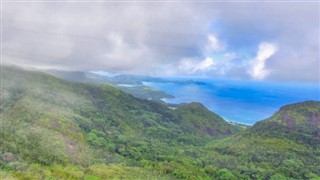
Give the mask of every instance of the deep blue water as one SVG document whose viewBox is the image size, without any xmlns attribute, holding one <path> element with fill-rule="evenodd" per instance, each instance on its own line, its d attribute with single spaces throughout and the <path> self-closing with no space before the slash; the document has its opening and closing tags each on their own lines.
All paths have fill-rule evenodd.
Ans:
<svg viewBox="0 0 320 180">
<path fill-rule="evenodd" d="M 193 80 L 204 82 L 203 84 L 197 83 L 180 83 L 176 82 L 172 83 L 146 82 L 145 85 L 159 89 L 175 96 L 175 98 L 165 99 L 164 100 L 169 103 L 201 102 L 212 111 L 218 114 L 227 120 L 251 125 L 258 121 L 268 118 L 282 106 L 291 103 L 309 100 L 320 100 L 320 84 L 288 83 L 272 83 L 248 81 L 230 80 L 219 80 L 197 79 Z M 173 79 L 181 82 L 187 79 Z"/>
</svg>

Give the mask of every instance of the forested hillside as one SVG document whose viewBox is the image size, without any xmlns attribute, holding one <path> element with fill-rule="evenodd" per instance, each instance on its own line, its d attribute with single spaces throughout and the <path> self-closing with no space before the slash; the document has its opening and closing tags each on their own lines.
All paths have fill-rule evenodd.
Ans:
<svg viewBox="0 0 320 180">
<path fill-rule="evenodd" d="M 143 85 L 143 81 L 152 81 L 154 80 L 162 82 L 168 80 L 157 78 L 153 78 L 146 76 L 123 75 L 116 75 L 112 77 L 100 75 L 92 72 L 76 72 L 60 71 L 56 71 L 50 70 L 52 71 L 44 71 L 55 76 L 56 77 L 67 80 L 72 82 L 89 83 L 93 83 L 99 85 L 104 84 L 108 84 L 117 88 L 127 93 L 139 98 L 157 101 L 162 102 L 161 99 L 164 98 L 173 98 L 173 96 L 166 93 L 162 91 Z"/>
<path fill-rule="evenodd" d="M 281 179 L 303 179 L 320 178 L 319 118 L 320 114 L 319 102 L 306 102 L 284 107 L 271 118 L 256 124 L 252 128 L 244 129 L 239 126 L 229 124 L 218 115 L 211 112 L 200 103 L 193 103 L 182 105 L 174 110 L 169 108 L 161 103 L 136 98 L 119 90 L 107 85 L 86 84 L 66 81 L 41 72 L 29 71 L 14 67 L 1 67 L 1 124 L 0 159 L 1 176 L 5 179 L 145 179 Z"/>
</svg>

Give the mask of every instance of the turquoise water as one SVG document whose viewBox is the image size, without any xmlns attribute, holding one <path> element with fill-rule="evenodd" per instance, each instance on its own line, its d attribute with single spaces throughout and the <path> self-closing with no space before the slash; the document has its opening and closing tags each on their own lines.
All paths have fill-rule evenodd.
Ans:
<svg viewBox="0 0 320 180">
<path fill-rule="evenodd" d="M 168 103 L 177 103 L 200 102 L 210 109 L 212 111 L 218 114 L 227 120 L 251 125 L 258 121 L 268 118 L 282 106 L 291 103 L 309 100 L 320 100 L 320 88 L 319 84 L 287 83 L 271 83 L 247 81 L 229 80 L 219 80 L 197 79 L 192 80 L 203 83 L 181 83 L 189 79 L 177 78 L 171 83 L 145 82 L 144 84 L 164 91 L 175 96 L 175 98 L 163 99 Z"/>
</svg>

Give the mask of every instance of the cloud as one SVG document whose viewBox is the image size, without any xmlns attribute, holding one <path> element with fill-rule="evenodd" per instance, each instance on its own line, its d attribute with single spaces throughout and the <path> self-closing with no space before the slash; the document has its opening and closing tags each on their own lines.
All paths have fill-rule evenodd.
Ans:
<svg viewBox="0 0 320 180">
<path fill-rule="evenodd" d="M 199 73 L 204 73 L 211 70 L 215 65 L 215 63 L 213 59 L 209 57 L 207 57 L 203 60 L 191 59 L 182 59 L 177 66 L 173 66 L 169 68 L 175 70 L 171 70 L 169 74 L 176 75 L 189 75 Z M 177 67 L 179 68 L 176 68 Z"/>
<path fill-rule="evenodd" d="M 208 37 L 208 43 L 205 48 L 207 51 L 208 52 L 214 52 L 221 51 L 225 49 L 225 44 L 221 43 L 217 37 L 217 36 L 213 34 L 209 34 Z"/>
<path fill-rule="evenodd" d="M 263 42 L 259 46 L 258 53 L 257 51 L 257 56 L 252 61 L 249 73 L 253 79 L 261 80 L 265 78 L 268 74 L 269 72 L 265 68 L 266 61 L 277 51 L 277 47 L 275 44 Z"/>
<path fill-rule="evenodd" d="M 194 70 L 192 72 L 202 71 L 206 71 L 213 67 L 215 64 L 212 58 L 208 57 L 207 56 L 204 60 L 197 64 L 195 66 Z"/>
<path fill-rule="evenodd" d="M 50 67 L 62 69 L 81 70 L 98 70 L 115 71 L 125 73 L 152 74 L 158 70 L 149 70 L 157 66 L 162 66 L 179 61 L 184 57 L 201 55 L 202 38 L 206 36 L 206 27 L 201 19 L 192 16 L 194 9 L 187 6 L 181 6 L 175 3 L 86 3 L 4 3 L 3 8 L 3 62 L 24 65 L 28 64 L 37 67 Z"/>
<path fill-rule="evenodd" d="M 217 77 L 221 76 L 225 77 L 258 78 L 266 80 L 287 81 L 308 81 L 319 82 L 319 2 L 304 3 L 296 2 L 244 2 L 240 3 L 224 2 L 193 3 L 189 2 L 102 2 L 79 3 L 63 2 L 54 3 L 20 2 L 11 3 L 3 1 L 2 16 L 2 62 L 41 68 L 50 68 L 68 70 L 101 70 L 113 72 L 151 75 L 180 74 L 200 75 L 204 73 L 208 76 Z M 274 42 L 282 49 L 263 62 L 257 61 L 255 68 L 247 61 L 254 59 L 257 54 L 256 49 L 260 42 Z M 227 58 L 224 54 L 233 54 L 232 58 Z M 246 72 L 249 63 L 251 74 Z"/>
<path fill-rule="evenodd" d="M 190 59 L 183 59 L 179 62 L 178 66 L 175 65 L 169 68 L 170 69 L 171 69 L 170 75 L 171 74 L 180 74 L 178 73 L 185 74 L 190 74 L 192 73 L 194 69 L 196 64 L 197 64 L 196 60 Z M 177 68 L 174 67 L 179 67 Z"/>
</svg>

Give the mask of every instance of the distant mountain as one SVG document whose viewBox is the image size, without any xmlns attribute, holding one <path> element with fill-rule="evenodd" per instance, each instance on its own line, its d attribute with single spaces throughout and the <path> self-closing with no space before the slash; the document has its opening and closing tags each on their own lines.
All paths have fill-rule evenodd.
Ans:
<svg viewBox="0 0 320 180">
<path fill-rule="evenodd" d="M 113 86 L 118 89 L 119 89 L 136 97 L 151 100 L 162 102 L 161 99 L 164 98 L 173 98 L 174 96 L 168 94 L 162 91 L 146 86 L 144 86 L 142 82 L 145 81 L 155 80 L 159 80 L 164 81 L 159 78 L 153 78 L 145 76 L 123 75 L 118 75 L 111 77 L 105 76 L 90 72 L 75 72 L 61 71 L 52 70 L 48 71 L 45 71 L 57 77 L 73 82 L 90 83 L 99 84 L 97 85 L 103 84 L 107 84 Z"/>
<path fill-rule="evenodd" d="M 89 72 L 75 71 L 72 72 L 66 71 L 49 70 L 44 72 L 49 73 L 59 78 L 64 79 L 69 81 L 78 82 L 87 82 L 104 83 L 111 83 L 111 81 L 108 77 L 104 76 L 102 76 L 92 73 Z"/>
<path fill-rule="evenodd" d="M 110 76 L 105 76 L 98 73 L 91 72 L 87 72 L 75 71 L 74 72 L 66 71 L 48 70 L 47 72 L 57 77 L 73 82 L 91 83 L 100 84 L 108 84 L 113 86 L 119 89 L 136 97 L 155 101 L 164 102 L 160 99 L 167 98 L 174 98 L 174 96 L 167 93 L 151 87 L 146 86 L 142 83 L 146 82 L 165 83 L 188 84 L 192 84 L 203 85 L 207 83 L 199 81 L 190 80 L 184 81 L 178 81 L 161 78 L 147 76 L 135 75 L 131 75 L 121 74 Z"/>
<path fill-rule="evenodd" d="M 257 123 L 252 127 L 250 131 L 260 136 L 273 137 L 282 137 L 299 142 L 305 143 L 310 145 L 317 146 L 320 144 L 320 102 L 316 101 L 307 101 L 288 105 L 283 107 L 271 117 L 263 121 Z"/>
</svg>

